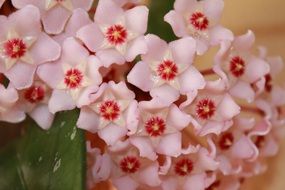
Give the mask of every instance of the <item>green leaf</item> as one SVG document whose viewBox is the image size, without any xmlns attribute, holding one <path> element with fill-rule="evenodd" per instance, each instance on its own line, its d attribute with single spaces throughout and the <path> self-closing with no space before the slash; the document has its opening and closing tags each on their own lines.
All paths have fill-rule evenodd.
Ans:
<svg viewBox="0 0 285 190">
<path fill-rule="evenodd" d="M 173 5 L 175 0 L 152 0 L 151 2 L 150 0 L 149 10 L 150 8 L 149 17 L 149 22 L 148 29 L 147 33 L 155 34 L 159 36 L 161 38 L 169 42 L 174 40 L 177 39 L 174 34 L 170 25 L 164 21 L 164 17 L 169 11 L 173 9 Z"/>
<path fill-rule="evenodd" d="M 27 130 L 24 136 L 20 139 L 10 144 L 2 150 L 0 152 L 0 190 L 61 190 L 65 189 L 72 190 L 81 190 L 85 189 L 86 156 L 84 132 L 76 128 L 76 122 L 80 111 L 76 110 L 58 113 L 50 130 L 44 131 L 37 126 L 30 118 L 24 124 Z"/>
</svg>

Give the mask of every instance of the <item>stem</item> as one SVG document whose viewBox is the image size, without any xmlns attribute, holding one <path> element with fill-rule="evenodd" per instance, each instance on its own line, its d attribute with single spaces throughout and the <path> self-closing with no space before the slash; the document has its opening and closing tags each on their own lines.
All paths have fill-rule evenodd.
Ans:
<svg viewBox="0 0 285 190">
<path fill-rule="evenodd" d="M 204 69 L 206 70 L 201 70 L 200 73 L 205 76 L 206 75 L 212 75 L 217 74 L 211 69 Z"/>
<path fill-rule="evenodd" d="M 265 116 L 265 115 L 264 111 L 260 110 L 259 108 L 253 107 L 244 106 L 240 106 L 242 111 L 254 113 L 259 115 L 263 117 Z"/>
</svg>

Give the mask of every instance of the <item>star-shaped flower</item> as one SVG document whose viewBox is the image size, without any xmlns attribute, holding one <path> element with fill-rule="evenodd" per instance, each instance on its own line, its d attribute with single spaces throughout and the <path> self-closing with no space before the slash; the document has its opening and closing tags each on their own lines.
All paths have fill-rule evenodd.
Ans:
<svg viewBox="0 0 285 190">
<path fill-rule="evenodd" d="M 149 34 L 145 37 L 148 48 L 148 52 L 142 56 L 142 62 L 137 63 L 133 68 L 128 75 L 127 80 L 131 83 L 144 91 L 150 91 L 150 95 L 154 98 L 158 98 L 167 103 L 171 103 L 178 99 L 180 94 L 186 95 L 187 94 L 195 94 L 198 89 L 203 89 L 205 85 L 205 81 L 203 77 L 196 68 L 191 65 L 194 59 L 196 43 L 194 39 L 190 37 L 188 37 L 174 41 L 168 44 L 157 36 Z M 141 77 L 142 74 L 145 77 Z"/>
<path fill-rule="evenodd" d="M 174 4 L 174 10 L 172 10 L 165 15 L 164 20 L 170 24 L 176 36 L 180 37 L 191 36 L 196 40 L 197 44 L 196 50 L 199 55 L 203 54 L 207 51 L 210 46 L 216 45 L 220 42 L 224 40 L 233 40 L 233 35 L 231 31 L 219 25 L 221 15 L 224 5 L 224 0 L 208 0 L 204 1 L 190 0 L 187 1 L 183 0 L 176 0 Z"/>
<path fill-rule="evenodd" d="M 130 131 L 131 134 L 134 128 L 136 128 L 138 120 L 137 102 L 134 100 L 135 96 L 133 92 L 129 90 L 124 82 L 117 83 L 116 85 L 113 81 L 108 83 L 103 83 L 99 88 L 97 92 L 92 94 L 90 98 L 89 104 L 81 108 L 80 115 L 77 124 L 78 127 L 89 131 L 94 133 L 98 132 L 99 137 L 103 139 L 108 145 L 113 145 L 116 143 Z"/>
<path fill-rule="evenodd" d="M 146 53 L 147 48 L 145 42 L 143 34 L 145 33 L 147 28 L 148 10 L 145 6 L 138 6 L 128 10 L 124 10 L 117 4 L 111 0 L 100 0 L 98 4 L 94 18 L 94 23 L 85 26 L 80 29 L 77 33 L 77 37 L 81 39 L 91 52 L 96 52 L 96 54 L 103 62 L 105 67 L 109 67 L 112 63 L 120 64 L 133 61 L 137 55 Z M 96 38 L 89 37 L 91 36 L 96 36 Z M 112 14 L 108 13 L 112 12 Z"/>
<path fill-rule="evenodd" d="M 26 1 L 18 0 L 12 0 L 13 6 L 19 9 L 20 9 L 26 6 L 27 5 L 33 5 L 39 8 L 41 13 L 41 18 L 44 28 L 45 31 L 49 34 L 59 34 L 65 30 L 66 24 L 68 20 L 72 14 L 73 10 L 75 10 L 79 8 L 84 10 L 87 11 L 91 8 L 93 1 L 94 0 L 39 0 L 24 0 Z M 57 16 L 60 15 L 59 17 Z"/>
<path fill-rule="evenodd" d="M 0 72 L 4 73 L 4 74 L 17 89 L 21 89 L 26 88 L 32 85 L 34 74 L 37 68 L 37 66 L 43 63 L 56 60 L 60 55 L 60 46 L 46 34 L 42 32 L 41 27 L 40 16 L 40 12 L 35 6 L 29 5 L 15 12 L 7 17 L 1 17 L 0 22 L 1 27 L 0 30 L 1 35 L 0 38 Z"/>
</svg>

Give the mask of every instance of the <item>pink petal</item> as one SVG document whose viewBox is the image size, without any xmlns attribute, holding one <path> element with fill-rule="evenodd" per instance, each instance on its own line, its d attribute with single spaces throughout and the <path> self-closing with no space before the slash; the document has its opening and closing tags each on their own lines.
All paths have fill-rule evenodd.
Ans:
<svg viewBox="0 0 285 190">
<path fill-rule="evenodd" d="M 135 97 L 135 96 L 134 92 L 130 91 L 127 86 L 125 82 L 122 81 L 116 84 L 114 81 L 111 81 L 108 83 L 110 87 L 115 93 L 117 95 L 123 99 L 130 100 L 134 99 Z"/>
<path fill-rule="evenodd" d="M 28 5 L 23 8 L 12 14 L 8 17 L 10 28 L 14 28 L 17 33 L 21 36 L 36 36 L 40 33 L 41 29 L 40 17 L 40 13 L 38 8 L 32 5 Z"/>
<path fill-rule="evenodd" d="M 256 157 L 258 153 L 258 151 L 254 144 L 252 142 L 249 138 L 243 135 L 244 136 L 241 136 L 239 140 L 232 146 L 232 153 L 236 158 L 245 159 L 251 159 Z"/>
<path fill-rule="evenodd" d="M 17 9 L 21 9 L 21 8 L 25 7 L 25 6 L 30 4 L 40 8 L 40 9 L 44 9 L 45 5 L 45 1 L 33 0 L 12 0 L 12 2 L 13 6 L 17 8 Z"/>
<path fill-rule="evenodd" d="M 202 55 L 206 53 L 206 52 L 209 48 L 210 42 L 206 40 L 202 39 L 198 39 L 196 40 L 197 44 L 197 48 L 196 50 L 198 55 Z"/>
<path fill-rule="evenodd" d="M 94 133 L 98 132 L 97 131 L 97 127 L 99 123 L 99 118 L 97 114 L 89 108 L 87 107 L 82 107 L 80 113 L 79 117 L 77 121 L 77 127 L 91 132 Z"/>
<path fill-rule="evenodd" d="M 76 32 L 81 28 L 92 23 L 91 19 L 89 17 L 88 13 L 82 9 L 75 9 L 72 14 L 72 15 L 67 23 L 66 27 L 64 32 L 58 35 L 54 36 L 54 39 L 58 42 L 62 44 L 62 43 L 66 38 L 76 36 Z"/>
<path fill-rule="evenodd" d="M 151 74 L 149 66 L 144 62 L 140 61 L 141 62 L 136 63 L 132 69 L 129 73 L 127 77 L 127 81 L 132 84 L 144 91 L 148 91 L 152 88 L 153 84 L 153 83 L 150 77 L 151 77 Z M 140 76 L 144 76 L 145 77 L 140 77 Z"/>
<path fill-rule="evenodd" d="M 236 84 L 232 86 L 229 92 L 232 96 L 243 99 L 247 100 L 249 103 L 253 101 L 255 97 L 255 93 L 250 84 L 246 82 L 239 80 Z"/>
<path fill-rule="evenodd" d="M 5 1 L 6 0 L 0 0 L 0 8 L 1 8 L 3 4 Z"/>
<path fill-rule="evenodd" d="M 130 143 L 136 147 L 139 151 L 139 156 L 147 158 L 151 160 L 156 160 L 157 158 L 157 156 L 154 150 L 151 142 L 148 137 L 131 137 L 130 139 Z"/>
<path fill-rule="evenodd" d="M 135 134 L 138 124 L 139 120 L 139 115 L 138 104 L 136 100 L 133 100 L 129 105 L 126 111 L 127 115 L 127 126 L 126 126 L 129 131 L 128 134 L 129 136 L 133 134 Z"/>
<path fill-rule="evenodd" d="M 176 0 L 174 4 L 174 9 L 177 11 L 184 13 L 190 9 L 192 8 L 193 10 L 193 6 L 195 9 L 198 3 L 196 0 Z"/>
<path fill-rule="evenodd" d="M 15 106 L 11 108 L 7 111 L 5 112 L 2 112 L 0 115 L 0 121 L 10 122 L 11 123 L 18 123 L 22 121 L 26 118 L 26 116 L 23 110 L 20 110 L 18 106 Z"/>
<path fill-rule="evenodd" d="M 152 187 L 159 186 L 161 182 L 161 181 L 158 174 L 158 170 L 159 166 L 158 163 L 155 163 L 149 166 L 139 173 L 139 179 L 141 183 L 148 185 Z"/>
<path fill-rule="evenodd" d="M 76 103 L 77 107 L 80 108 L 83 106 L 88 105 L 92 102 L 91 98 L 91 94 L 92 94 L 98 90 L 98 85 L 96 84 L 92 85 L 91 85 L 85 88 L 81 91 Z"/>
<path fill-rule="evenodd" d="M 224 5 L 224 1 L 222 0 L 205 0 L 204 3 L 204 11 L 205 15 L 216 23 L 220 21 L 221 15 L 223 11 Z"/>
<path fill-rule="evenodd" d="M 1 83 L 0 85 L 0 98 L 1 106 L 5 105 L 6 104 L 12 104 L 14 103 L 18 100 L 19 96 L 18 98 L 18 93 L 16 89 L 12 87 L 8 87 L 7 90 Z"/>
<path fill-rule="evenodd" d="M 272 104 L 276 106 L 283 106 L 285 103 L 285 89 L 280 87 L 276 85 L 277 86 L 274 86 L 271 93 L 272 95 Z"/>
<path fill-rule="evenodd" d="M 174 61 L 179 64 L 185 64 L 189 65 L 192 64 L 195 56 L 196 50 L 196 41 L 191 37 L 187 37 L 171 42 L 169 45 Z"/>
<path fill-rule="evenodd" d="M 39 66 L 37 70 L 37 74 L 41 79 L 42 80 L 46 83 L 52 88 L 56 88 L 59 83 L 62 79 L 64 75 L 62 68 L 61 63 L 57 61 L 58 62 L 53 62 L 45 64 Z M 52 72 L 52 77 L 51 75 Z"/>
<path fill-rule="evenodd" d="M 72 98 L 70 94 L 63 90 L 53 90 L 49 103 L 49 109 L 51 113 L 55 113 L 59 111 L 67 110 L 71 110 L 75 108 L 75 103 Z"/>
<path fill-rule="evenodd" d="M 150 91 L 150 94 L 153 98 L 158 100 L 162 102 L 167 105 L 169 105 L 178 99 L 180 95 L 179 91 L 170 86 L 166 84 L 159 87 L 155 88 Z"/>
<path fill-rule="evenodd" d="M 87 75 L 92 79 L 94 83 L 98 85 L 102 83 L 102 77 L 100 72 L 99 71 L 99 70 L 102 66 L 102 64 L 100 60 L 99 61 L 98 57 L 92 55 L 88 57 L 87 71 Z"/>
<path fill-rule="evenodd" d="M 54 40 L 44 33 L 41 33 L 38 37 L 36 42 L 33 45 L 30 51 L 30 52 L 33 57 L 33 61 L 37 64 L 41 64 L 45 62 L 52 61 L 54 61 L 59 58 L 61 51 L 61 49 L 58 43 L 57 44 Z"/>
<path fill-rule="evenodd" d="M 117 179 L 112 179 L 112 181 L 115 186 L 118 190 L 127 190 L 125 189 L 132 190 L 136 190 L 139 186 L 139 184 L 133 180 L 133 179 L 128 176 L 122 176 L 124 177 L 116 178 Z"/>
<path fill-rule="evenodd" d="M 90 50 L 93 52 L 96 52 L 100 46 L 101 46 L 104 39 L 104 36 L 98 26 L 94 23 L 90 24 L 89 24 L 83 27 L 77 31 L 77 35 L 76 35 L 79 39 L 83 41 L 83 42 L 88 48 Z M 95 36 L 97 37 L 94 37 Z"/>
<path fill-rule="evenodd" d="M 73 9 L 74 8 L 81 8 L 87 11 L 90 9 L 93 3 L 93 0 L 83 0 L 85 1 L 72 0 Z"/>
<path fill-rule="evenodd" d="M 6 76 L 14 86 L 17 89 L 22 89 L 27 88 L 31 86 L 33 81 L 35 70 L 36 72 L 36 67 L 33 65 L 28 64 L 18 61 L 14 66 L 5 73 Z"/>
<path fill-rule="evenodd" d="M 1 41 L 5 39 L 6 39 L 7 29 L 7 27 L 0 27 L 0 37 Z M 6 16 L 0 15 L 0 25 L 3 26 L 7 26 L 8 24 L 8 20 Z"/>
<path fill-rule="evenodd" d="M 271 137 L 273 136 L 269 136 L 267 140 L 266 146 L 264 147 L 262 151 L 261 151 L 264 156 L 274 156 L 278 153 L 279 147 L 279 143 L 273 138 Z"/>
<path fill-rule="evenodd" d="M 45 31 L 49 34 L 58 34 L 62 32 L 68 20 L 71 15 L 71 12 L 65 8 L 61 6 L 56 6 L 51 9 L 47 11 L 42 14 L 42 20 Z"/>
<path fill-rule="evenodd" d="M 163 190 L 177 190 L 177 184 L 178 186 L 177 181 L 177 179 L 175 178 L 166 178 L 168 179 L 163 179 L 161 186 Z"/>
<path fill-rule="evenodd" d="M 252 57 L 249 59 L 249 63 L 247 65 L 245 72 L 245 74 L 247 78 L 251 83 L 256 81 L 268 73 L 269 73 L 270 69 L 270 65 L 269 67 L 268 63 L 261 59 L 256 57 Z"/>
<path fill-rule="evenodd" d="M 178 129 L 178 130 L 182 130 L 190 123 L 190 119 L 189 115 L 181 111 L 176 105 L 172 105 L 168 114 L 168 119 L 167 121 L 169 124 L 170 125 Z"/>
<path fill-rule="evenodd" d="M 273 76 L 280 73 L 282 70 L 284 66 L 282 57 L 278 56 L 279 57 L 270 57 L 267 59 L 270 65 L 270 72 Z"/>
<path fill-rule="evenodd" d="M 145 38 L 147 45 L 147 50 L 148 48 L 147 54 L 143 55 L 142 56 L 143 61 L 147 62 L 155 60 L 160 61 L 162 61 L 161 60 L 166 52 L 168 48 L 168 44 L 163 40 L 161 39 L 157 36 L 152 34 L 149 34 L 145 36 Z"/>
<path fill-rule="evenodd" d="M 92 176 L 95 183 L 106 180 L 110 177 L 112 168 L 112 162 L 110 156 L 108 154 L 104 154 L 102 155 L 94 155 L 96 159 L 94 166 L 92 168 Z"/>
<path fill-rule="evenodd" d="M 122 127 L 110 124 L 111 125 L 109 125 L 102 129 L 98 132 L 99 137 L 103 139 L 106 143 L 108 145 L 113 145 L 128 133 L 127 129 Z"/>
<path fill-rule="evenodd" d="M 216 45 L 223 41 L 233 41 L 234 37 L 233 33 L 228 29 L 218 25 L 219 26 L 216 26 L 212 28 L 211 29 L 209 33 L 211 41 L 211 45 Z"/>
<path fill-rule="evenodd" d="M 180 88 L 180 92 L 183 94 L 186 94 L 192 91 L 200 89 L 203 89 L 205 86 L 206 85 L 204 77 L 202 75 L 195 67 L 191 66 L 189 68 L 182 73 L 179 77 Z"/>
<path fill-rule="evenodd" d="M 236 37 L 233 44 L 234 48 L 238 50 L 245 51 L 249 51 L 252 47 L 253 46 L 255 41 L 255 36 L 254 34 L 250 29 L 246 34 Z"/>
<path fill-rule="evenodd" d="M 223 127 L 224 129 L 224 124 L 223 122 L 213 121 L 208 121 L 203 127 L 200 131 L 199 134 L 200 136 L 204 136 L 208 134 L 212 134 L 211 133 L 219 135 L 222 131 Z M 195 123 L 192 124 L 195 125 Z"/>
<path fill-rule="evenodd" d="M 204 190 L 205 188 L 205 179 L 206 177 L 204 173 L 200 174 L 198 174 L 192 175 L 186 178 L 185 185 L 184 183 L 183 190 Z"/>
<path fill-rule="evenodd" d="M 184 19 L 181 14 L 177 13 L 177 12 L 173 10 L 169 12 L 164 16 L 164 21 L 165 21 L 170 24 L 173 30 L 173 31 L 177 37 L 180 37 L 187 36 L 187 32 L 186 27 L 184 21 Z"/>
<path fill-rule="evenodd" d="M 134 60 L 135 59 L 137 55 L 139 55 L 147 53 L 147 46 L 144 36 L 140 36 L 142 37 L 139 37 L 135 39 L 131 42 L 128 44 L 128 48 L 125 56 L 126 60 L 126 61 L 130 62 Z"/>
<path fill-rule="evenodd" d="M 65 62 L 74 66 L 84 61 L 87 61 L 88 55 L 89 57 L 89 52 L 74 38 L 68 38 L 63 42 L 62 53 L 62 60 Z"/>
<path fill-rule="evenodd" d="M 149 11 L 147 7 L 145 6 L 137 6 L 125 12 L 125 16 L 127 28 L 133 32 L 140 34 L 144 34 L 145 33 L 147 29 L 148 13 Z"/>
<path fill-rule="evenodd" d="M 99 1 L 94 18 L 94 20 L 98 22 L 100 24 L 108 24 L 112 25 L 112 24 L 116 23 L 117 19 L 123 16 L 124 11 L 123 10 L 123 9 L 114 2 L 111 0 L 102 0 L 104 1 Z M 111 13 L 113 14 L 110 14 Z"/>
<path fill-rule="evenodd" d="M 182 139 L 182 137 L 180 132 L 177 133 L 169 134 L 162 137 L 159 143 L 158 147 L 156 147 L 156 151 L 157 153 L 165 155 L 170 156 L 176 157 L 180 155 L 181 153 L 182 143 L 181 145 Z"/>
<path fill-rule="evenodd" d="M 209 153 L 207 149 L 203 148 L 202 147 L 198 153 L 199 158 L 197 162 L 197 163 L 199 166 L 201 170 L 209 171 L 213 171 L 217 169 L 219 165 L 220 164 L 216 161 L 215 160 L 215 154 L 214 156 Z"/>
<path fill-rule="evenodd" d="M 34 119 L 37 124 L 43 129 L 46 130 L 50 128 L 52 124 L 54 117 L 55 116 L 51 113 L 50 112 L 47 105 L 45 104 L 39 104 L 29 113 L 30 117 Z"/>
<path fill-rule="evenodd" d="M 226 120 L 230 120 L 231 119 L 235 116 L 240 113 L 240 108 L 235 102 L 229 94 L 226 94 L 223 99 L 220 103 L 217 109 L 217 114 L 218 112 L 220 116 Z"/>
<path fill-rule="evenodd" d="M 101 61 L 104 66 L 104 67 L 108 67 L 112 64 L 116 64 L 121 65 L 125 63 L 125 59 L 124 56 L 122 56 L 119 52 L 114 49 L 107 49 L 99 51 L 96 54 Z"/>
</svg>

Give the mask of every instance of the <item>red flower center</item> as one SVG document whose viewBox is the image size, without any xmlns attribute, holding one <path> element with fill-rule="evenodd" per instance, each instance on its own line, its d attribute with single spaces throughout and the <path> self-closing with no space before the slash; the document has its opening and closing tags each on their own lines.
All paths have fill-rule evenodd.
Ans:
<svg viewBox="0 0 285 190">
<path fill-rule="evenodd" d="M 235 77 L 239 77 L 243 75 L 245 70 L 245 61 L 241 58 L 242 57 L 236 56 L 232 58 L 230 62 L 230 71 Z"/>
<path fill-rule="evenodd" d="M 120 167 L 123 172 L 128 173 L 134 173 L 138 171 L 140 167 L 141 164 L 140 163 L 137 157 L 133 156 L 126 156 L 128 157 L 124 157 L 120 162 Z"/>
<path fill-rule="evenodd" d="M 219 147 L 223 150 L 227 150 L 233 145 L 234 139 L 234 135 L 233 137 L 232 133 L 224 133 L 220 138 L 219 143 Z"/>
<path fill-rule="evenodd" d="M 175 165 L 175 173 L 180 176 L 185 176 L 191 173 L 193 169 L 193 161 L 187 158 L 186 158 L 179 160 Z"/>
<path fill-rule="evenodd" d="M 31 103 L 35 103 L 39 102 L 43 100 L 45 96 L 45 89 L 41 86 L 31 86 L 31 87 L 26 90 L 25 90 L 24 94 L 24 98 Z"/>
<path fill-rule="evenodd" d="M 101 116 L 106 120 L 112 121 L 118 118 L 120 114 L 120 108 L 116 101 L 110 100 L 106 100 L 108 101 L 105 101 L 101 104 L 99 109 L 100 111 Z"/>
<path fill-rule="evenodd" d="M 77 88 L 79 87 L 83 79 L 83 75 L 81 71 L 77 69 L 72 69 L 68 70 L 65 74 L 64 82 L 68 88 L 72 89 Z"/>
<path fill-rule="evenodd" d="M 256 147 L 260 149 L 261 148 L 265 145 L 265 137 L 263 136 L 257 136 L 254 142 L 254 143 L 256 146 Z"/>
<path fill-rule="evenodd" d="M 119 25 L 113 25 L 108 28 L 106 33 L 106 37 L 110 44 L 115 45 L 120 45 L 126 42 L 127 36 L 127 31 L 123 26 Z"/>
<path fill-rule="evenodd" d="M 19 38 L 15 38 L 6 41 L 3 46 L 4 48 L 4 54 L 10 58 L 15 59 L 22 58 L 20 57 L 24 56 L 27 50 L 27 47 L 23 40 Z"/>
<path fill-rule="evenodd" d="M 265 89 L 267 92 L 271 92 L 272 90 L 272 78 L 270 74 L 266 74 L 268 75 L 265 75 Z"/>
<path fill-rule="evenodd" d="M 216 106 L 214 102 L 210 99 L 203 99 L 199 101 L 196 105 L 196 113 L 200 119 L 210 119 L 214 114 L 216 110 Z"/>
<path fill-rule="evenodd" d="M 178 72 L 178 68 L 174 62 L 169 60 L 166 60 L 164 61 L 160 64 L 158 66 L 157 71 L 158 75 L 162 78 L 161 79 L 168 81 L 172 80 L 177 76 Z"/>
<path fill-rule="evenodd" d="M 159 136 L 163 134 L 166 128 L 166 126 L 165 122 L 162 118 L 155 116 L 157 117 L 152 117 L 145 123 L 145 127 L 146 131 L 150 136 L 155 137 Z"/>
<path fill-rule="evenodd" d="M 203 13 L 199 12 L 195 12 L 191 15 L 190 20 L 190 22 L 194 27 L 197 31 L 198 30 L 202 31 L 207 29 L 209 25 L 209 21 L 208 19 Z"/>
</svg>

